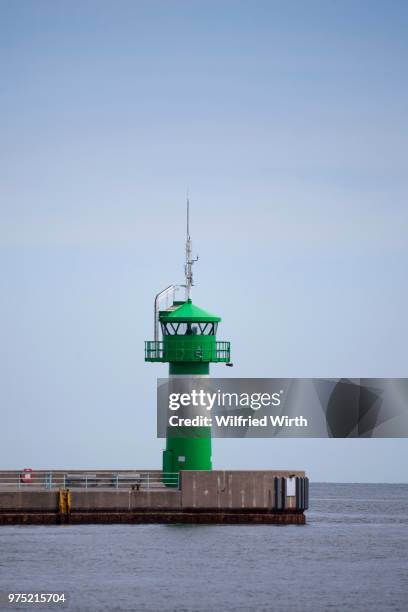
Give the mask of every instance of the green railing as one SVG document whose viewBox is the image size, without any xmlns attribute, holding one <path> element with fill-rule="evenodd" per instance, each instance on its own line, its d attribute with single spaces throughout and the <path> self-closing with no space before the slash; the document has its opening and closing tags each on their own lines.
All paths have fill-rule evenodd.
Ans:
<svg viewBox="0 0 408 612">
<path fill-rule="evenodd" d="M 145 361 L 158 362 L 230 362 L 230 342 L 224 341 L 216 341 L 213 347 L 207 348 L 205 345 L 201 347 L 196 345 L 191 347 L 189 343 L 181 339 L 178 342 L 173 342 L 171 348 L 166 349 L 163 341 L 145 341 Z"/>
</svg>

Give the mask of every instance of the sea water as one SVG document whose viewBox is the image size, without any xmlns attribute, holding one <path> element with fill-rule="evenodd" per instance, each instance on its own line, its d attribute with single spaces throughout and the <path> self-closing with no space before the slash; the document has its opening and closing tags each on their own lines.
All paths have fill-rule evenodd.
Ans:
<svg viewBox="0 0 408 612">
<path fill-rule="evenodd" d="M 122 525 L 39 526 L 0 527 L 0 591 L 21 593 L 50 592 L 66 593 L 69 601 L 65 609 L 81 611 L 120 610 L 154 612 L 233 612 L 288 611 L 292 612 L 347 611 L 408 611 L 408 485 L 344 484 L 310 484 L 310 505 L 305 526 L 244 526 Z M 43 609 L 36 603 L 24 608 Z"/>
</svg>

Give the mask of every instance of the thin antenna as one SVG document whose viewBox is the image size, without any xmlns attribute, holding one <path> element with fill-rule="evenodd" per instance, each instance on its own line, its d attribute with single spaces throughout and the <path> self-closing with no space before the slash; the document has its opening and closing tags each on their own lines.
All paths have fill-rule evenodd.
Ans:
<svg viewBox="0 0 408 612">
<path fill-rule="evenodd" d="M 193 276 L 192 267 L 194 262 L 198 260 L 198 257 L 194 258 L 192 256 L 192 244 L 190 234 L 190 206 L 188 193 L 187 191 L 186 213 L 187 211 L 186 228 L 186 250 L 185 273 L 185 277 L 186 299 L 187 300 L 191 299 L 191 289 L 194 284 L 193 280 Z"/>
<path fill-rule="evenodd" d="M 190 213 L 189 200 L 188 191 L 187 194 L 187 235 L 186 233 L 187 240 L 190 240 L 190 233 L 189 229 L 190 219 Z"/>
</svg>

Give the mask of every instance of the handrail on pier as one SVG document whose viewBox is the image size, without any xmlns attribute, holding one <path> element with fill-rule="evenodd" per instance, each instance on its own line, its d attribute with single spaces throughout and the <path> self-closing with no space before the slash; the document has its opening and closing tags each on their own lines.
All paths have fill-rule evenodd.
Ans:
<svg viewBox="0 0 408 612">
<path fill-rule="evenodd" d="M 38 488 L 50 490 L 64 488 L 110 488 L 136 490 L 143 490 L 162 489 L 169 485 L 175 488 L 179 488 L 179 473 L 175 472 L 149 471 L 125 471 L 121 472 L 111 471 L 90 471 L 74 470 L 70 471 L 56 470 L 52 471 L 42 470 L 12 470 L 0 472 L 0 491 L 4 489 L 23 489 Z"/>
</svg>

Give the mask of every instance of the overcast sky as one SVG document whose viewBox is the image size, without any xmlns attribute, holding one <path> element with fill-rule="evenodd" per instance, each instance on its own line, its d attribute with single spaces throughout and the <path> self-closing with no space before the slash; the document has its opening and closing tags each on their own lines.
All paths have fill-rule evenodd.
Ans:
<svg viewBox="0 0 408 612">
<path fill-rule="evenodd" d="M 407 95 L 408 7 L 407 2 L 341 1 L 304 2 L 178 1 L 0 1 L 0 274 L 1 468 L 160 468 L 163 441 L 155 439 L 155 380 L 166 373 L 166 366 L 144 363 L 143 340 L 153 338 L 152 311 L 154 293 L 169 284 L 182 282 L 185 192 L 188 186 L 192 208 L 192 235 L 200 260 L 195 269 L 195 302 L 223 317 L 218 338 L 232 341 L 234 369 L 213 365 L 214 375 L 246 377 L 407 377 L 408 133 Z M 215 440 L 213 456 L 214 468 L 306 469 L 314 481 L 407 481 L 408 440 L 263 440 Z"/>
</svg>

